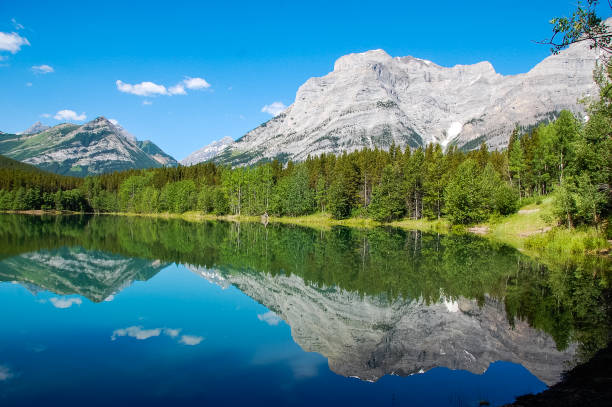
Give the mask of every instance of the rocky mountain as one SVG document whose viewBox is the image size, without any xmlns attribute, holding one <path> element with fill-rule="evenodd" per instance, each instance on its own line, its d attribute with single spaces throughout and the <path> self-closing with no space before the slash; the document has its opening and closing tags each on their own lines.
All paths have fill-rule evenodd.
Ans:
<svg viewBox="0 0 612 407">
<path fill-rule="evenodd" d="M 160 148 L 150 140 L 136 140 L 136 143 L 141 150 L 145 152 L 148 156 L 152 158 L 156 161 L 162 166 L 176 166 L 178 163 L 173 157 L 166 153 Z"/>
<path fill-rule="evenodd" d="M 20 135 L 28 135 L 37 134 L 50 128 L 51 127 L 43 124 L 39 121 L 38 121 L 35 123 L 27 129 L 24 131 L 17 134 Z"/>
<path fill-rule="evenodd" d="M 444 298 L 436 303 L 428 303 L 420 299 L 393 299 L 364 295 L 334 287 L 321 287 L 308 284 L 297 275 L 275 275 L 243 272 L 215 274 L 214 270 L 189 267 L 196 273 L 225 289 L 230 283 L 258 302 L 264 305 L 290 326 L 293 339 L 306 351 L 319 353 L 326 357 L 331 370 L 341 375 L 375 381 L 385 375 L 394 374 L 404 376 L 420 373 L 436 367 L 465 370 L 478 374 L 485 372 L 491 363 L 502 360 L 521 364 L 548 385 L 557 383 L 575 353 L 575 345 L 563 351 L 558 351 L 550 335 L 532 328 L 524 321 L 516 321 L 512 327 L 507 320 L 504 305 L 488 297 L 481 306 L 472 299 L 461 298 L 454 300 Z"/>
<path fill-rule="evenodd" d="M 171 156 L 166 153 L 162 150 L 150 140 L 139 140 L 133 135 L 123 128 L 117 121 L 113 119 L 108 119 L 118 130 L 120 135 L 124 136 L 125 138 L 138 145 L 138 147 L 146 153 L 163 166 L 175 166 L 179 163 Z"/>
<path fill-rule="evenodd" d="M 18 135 L 4 134 L 0 135 L 0 154 L 26 163 L 35 165 L 42 169 L 64 175 L 82 176 L 136 168 L 147 168 L 178 165 L 175 160 L 150 141 L 139 141 L 128 133 L 122 128 L 103 117 L 99 117 L 94 120 L 82 125 L 64 123 L 35 134 L 25 134 Z"/>
<path fill-rule="evenodd" d="M 584 110 L 577 100 L 597 93 L 592 74 L 600 52 L 590 49 L 587 43 L 578 43 L 555 55 L 549 56 L 527 73 L 507 76 L 499 74 L 489 62 L 444 67 L 427 60 L 411 57 L 393 57 L 381 50 L 345 55 L 336 61 L 332 72 L 322 77 L 311 78 L 298 89 L 293 105 L 269 121 L 244 135 L 217 157 L 215 161 L 237 165 L 251 164 L 260 160 L 274 158 L 304 160 L 307 156 L 330 152 L 336 153 L 368 147 L 386 148 L 392 144 L 415 147 L 435 142 L 445 146 L 453 144 L 464 149 L 475 149 L 484 141 L 492 148 L 506 147 L 509 136 L 516 125 L 526 128 L 551 120 L 564 108 L 582 114 Z"/>
<path fill-rule="evenodd" d="M 224 150 L 228 147 L 232 145 L 235 141 L 230 137 L 226 137 L 215 141 L 194 152 L 181 161 L 179 162 L 183 165 L 188 166 L 197 164 L 201 162 L 209 161 L 218 155 Z"/>
</svg>

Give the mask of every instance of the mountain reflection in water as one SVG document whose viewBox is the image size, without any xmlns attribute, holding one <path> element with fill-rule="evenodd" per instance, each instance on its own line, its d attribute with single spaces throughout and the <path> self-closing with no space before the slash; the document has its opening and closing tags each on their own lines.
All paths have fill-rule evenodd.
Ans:
<svg viewBox="0 0 612 407">
<path fill-rule="evenodd" d="M 287 322 L 293 339 L 305 352 L 315 352 L 325 357 L 331 370 L 340 375 L 374 382 L 386 375 L 406 376 L 442 367 L 482 374 L 496 361 L 507 361 L 522 365 L 547 385 L 556 383 L 564 370 L 585 359 L 607 343 L 607 307 L 603 290 L 606 274 L 577 266 L 544 267 L 509 247 L 471 236 L 430 234 L 386 228 L 360 230 L 338 227 L 323 231 L 299 227 L 215 222 L 193 224 L 184 221 L 102 216 L 35 217 L 18 215 L 0 215 L 0 238 L 5 243 L 0 250 L 0 281 L 16 281 L 33 292 L 44 290 L 63 295 L 77 294 L 95 303 L 104 301 L 136 281 L 147 281 L 172 263 L 182 264 L 199 276 L 225 289 L 233 286 L 270 310 L 257 318 L 271 325 Z M 147 334 L 171 337 L 184 344 L 198 344 L 205 338 L 195 335 L 179 335 L 179 330 L 167 327 L 154 329 Z M 145 327 L 119 327 L 112 339 L 141 334 Z"/>
</svg>

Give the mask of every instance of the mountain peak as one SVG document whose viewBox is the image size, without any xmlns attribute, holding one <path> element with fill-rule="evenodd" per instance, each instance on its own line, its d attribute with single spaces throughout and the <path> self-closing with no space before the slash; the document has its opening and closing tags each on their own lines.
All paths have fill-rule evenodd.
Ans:
<svg viewBox="0 0 612 407">
<path fill-rule="evenodd" d="M 105 117 L 103 116 L 98 116 L 98 117 L 91 121 L 91 123 L 102 123 L 106 124 L 107 123 L 112 124 L 112 122 Z"/>
<path fill-rule="evenodd" d="M 43 124 L 39 121 L 38 121 L 24 131 L 16 134 L 21 135 L 32 135 L 40 133 L 50 128 L 51 127 Z"/>
<path fill-rule="evenodd" d="M 390 61 L 392 58 L 387 52 L 381 49 L 376 49 L 360 53 L 352 53 L 341 57 L 337 59 L 334 65 L 334 71 L 338 71 L 358 68 L 377 63 Z"/>
</svg>

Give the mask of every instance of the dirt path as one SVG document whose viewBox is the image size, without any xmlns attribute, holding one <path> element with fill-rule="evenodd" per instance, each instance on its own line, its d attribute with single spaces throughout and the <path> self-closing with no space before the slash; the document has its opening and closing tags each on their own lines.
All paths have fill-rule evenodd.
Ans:
<svg viewBox="0 0 612 407">
<path fill-rule="evenodd" d="M 550 226 L 545 226 L 547 227 L 540 228 L 540 229 L 522 232 L 517 235 L 520 237 L 528 237 L 533 235 L 538 234 L 544 233 L 549 231 L 553 228 Z"/>
<path fill-rule="evenodd" d="M 539 212 L 540 210 L 539 208 L 536 208 L 532 209 L 522 209 L 517 212 L 520 214 L 527 214 Z"/>
<path fill-rule="evenodd" d="M 469 232 L 480 235 L 485 235 L 490 232 L 488 231 L 490 230 L 489 227 L 485 226 L 474 226 L 474 227 L 467 228 Z"/>
</svg>

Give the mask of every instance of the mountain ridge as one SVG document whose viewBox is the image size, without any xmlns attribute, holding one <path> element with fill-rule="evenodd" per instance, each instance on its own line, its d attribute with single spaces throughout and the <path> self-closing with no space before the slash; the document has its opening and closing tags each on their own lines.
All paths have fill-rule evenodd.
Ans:
<svg viewBox="0 0 612 407">
<path fill-rule="evenodd" d="M 484 61 L 471 65 L 440 66 L 433 62 L 410 56 L 394 58 L 381 49 L 345 55 L 337 59 L 331 72 L 321 77 L 312 77 L 299 87 L 293 104 L 273 118 L 248 132 L 214 158 L 217 163 L 234 165 L 249 165 L 262 161 L 278 158 L 300 161 L 311 155 L 348 152 L 367 147 L 387 148 L 391 145 L 417 147 L 432 143 L 469 149 L 477 148 L 483 140 L 490 148 L 499 149 L 506 146 L 509 136 L 516 125 L 527 128 L 552 120 L 565 108 L 579 115 L 585 114 L 577 99 L 597 94 L 592 72 L 600 55 L 583 42 L 544 59 L 528 72 L 515 75 L 500 75 L 489 61 Z"/>
<path fill-rule="evenodd" d="M 3 133 L 0 139 L 0 153 L 6 156 L 57 174 L 64 175 L 82 176 L 130 169 L 151 168 L 177 165 L 176 160 L 164 152 L 150 140 L 139 141 L 116 123 L 101 116 L 82 125 L 63 123 L 34 134 L 18 134 L 14 135 Z"/>
</svg>

